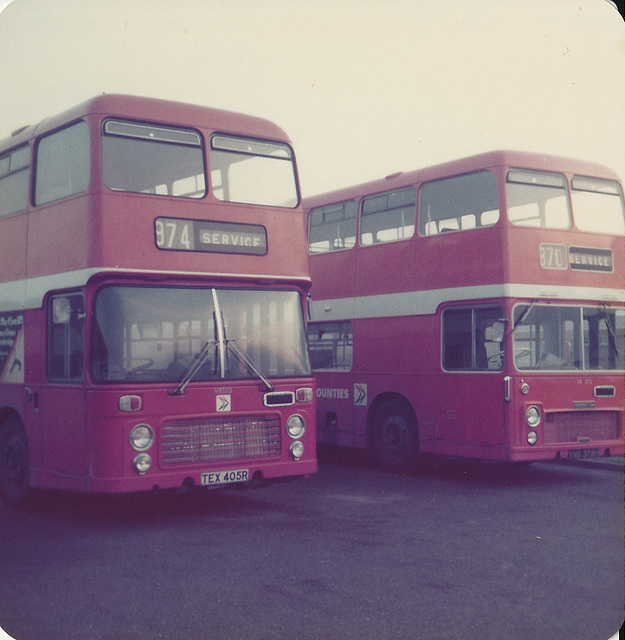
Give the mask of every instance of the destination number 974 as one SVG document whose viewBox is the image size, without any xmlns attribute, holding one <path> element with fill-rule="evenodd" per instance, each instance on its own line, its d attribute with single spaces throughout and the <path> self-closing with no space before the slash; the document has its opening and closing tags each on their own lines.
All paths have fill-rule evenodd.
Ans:
<svg viewBox="0 0 625 640">
<path fill-rule="evenodd" d="M 193 222 L 188 220 L 165 219 L 160 218 L 155 221 L 155 226 L 156 244 L 161 249 L 185 250 L 190 251 L 194 251 L 194 231 Z"/>
</svg>

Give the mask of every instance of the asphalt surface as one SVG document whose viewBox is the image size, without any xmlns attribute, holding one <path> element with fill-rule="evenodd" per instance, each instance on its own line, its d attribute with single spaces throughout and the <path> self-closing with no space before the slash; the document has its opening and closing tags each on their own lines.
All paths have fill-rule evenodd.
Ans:
<svg viewBox="0 0 625 640">
<path fill-rule="evenodd" d="M 520 467 L 437 460 L 417 475 L 400 476 L 371 469 L 352 453 L 335 451 L 321 455 L 320 472 L 309 479 L 259 490 L 131 496 L 114 500 L 43 491 L 29 511 L 4 510 L 0 524 L 0 625 L 19 640 L 310 640 L 608 640 L 623 619 L 624 590 L 623 460 L 617 459 L 534 464 Z"/>
</svg>

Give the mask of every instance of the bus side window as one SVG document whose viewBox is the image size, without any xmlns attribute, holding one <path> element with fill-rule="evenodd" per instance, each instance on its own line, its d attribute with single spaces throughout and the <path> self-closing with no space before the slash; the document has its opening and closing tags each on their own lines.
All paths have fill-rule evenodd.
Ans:
<svg viewBox="0 0 625 640">
<path fill-rule="evenodd" d="M 366 198 L 361 203 L 360 242 L 362 246 L 386 242 L 391 242 L 411 238 L 414 234 L 416 213 L 415 204 L 415 190 L 411 187 Z"/>
<path fill-rule="evenodd" d="M 309 220 L 309 253 L 314 254 L 352 248 L 355 244 L 356 230 L 356 203 L 352 201 L 341 203 L 333 204 L 311 210 Z"/>
<path fill-rule="evenodd" d="M 50 299 L 49 308 L 48 331 L 48 361 L 47 365 L 48 379 L 52 381 L 79 381 L 83 380 L 84 356 L 84 300 L 81 293 L 55 296 Z"/>
<path fill-rule="evenodd" d="M 28 193 L 30 158 L 30 150 L 28 146 L 23 146 L 0 158 L 0 217 L 24 210 L 28 202 Z"/>
<path fill-rule="evenodd" d="M 89 143 L 89 131 L 85 122 L 81 122 L 42 138 L 37 147 L 35 198 L 35 204 L 40 205 L 86 191 L 89 183 L 90 158 Z"/>
<path fill-rule="evenodd" d="M 450 370 L 470 370 L 472 361 L 472 309 L 461 309 L 459 310 L 445 310 L 443 314 L 443 368 Z"/>
<path fill-rule="evenodd" d="M 421 236 L 429 236 L 447 232 L 465 230 L 494 225 L 499 219 L 499 209 L 496 177 L 486 170 L 474 173 L 425 183 L 420 187 L 419 202 L 419 232 Z"/>
<path fill-rule="evenodd" d="M 308 329 L 310 358 L 312 370 L 340 370 L 347 371 L 351 370 L 353 362 L 353 330 L 350 322 L 331 322 L 329 323 L 310 323 Z"/>
</svg>

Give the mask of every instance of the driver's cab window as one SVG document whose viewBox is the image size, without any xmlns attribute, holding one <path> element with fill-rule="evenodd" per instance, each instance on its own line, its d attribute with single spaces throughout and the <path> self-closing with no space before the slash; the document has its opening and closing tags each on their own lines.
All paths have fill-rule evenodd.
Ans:
<svg viewBox="0 0 625 640">
<path fill-rule="evenodd" d="M 444 370 L 469 371 L 497 371 L 502 369 L 504 364 L 504 332 L 505 322 L 502 308 L 498 306 L 489 307 L 461 308 L 449 308 L 444 310 L 442 314 L 442 362 Z"/>
<path fill-rule="evenodd" d="M 49 302 L 48 317 L 48 351 L 47 372 L 49 381 L 66 382 L 75 382 L 83 380 L 84 368 L 84 326 L 85 320 L 84 299 L 81 293 L 72 293 L 52 297 Z"/>
</svg>

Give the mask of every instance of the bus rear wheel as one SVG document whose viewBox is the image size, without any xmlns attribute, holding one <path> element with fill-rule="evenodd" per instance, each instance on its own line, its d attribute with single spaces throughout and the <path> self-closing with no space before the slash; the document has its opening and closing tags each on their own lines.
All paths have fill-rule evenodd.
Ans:
<svg viewBox="0 0 625 640">
<path fill-rule="evenodd" d="M 25 503 L 29 489 L 30 481 L 30 466 L 27 439 L 21 421 L 15 416 L 10 416 L 0 428 L 0 494 L 10 503 L 14 505 L 20 505 Z"/>
<path fill-rule="evenodd" d="M 418 452 L 418 436 L 416 420 L 411 409 L 406 403 L 399 400 L 395 399 L 384 402 L 376 413 L 373 420 L 372 443 L 373 454 L 377 464 L 386 470 L 394 472 L 407 472 L 416 467 Z"/>
</svg>

